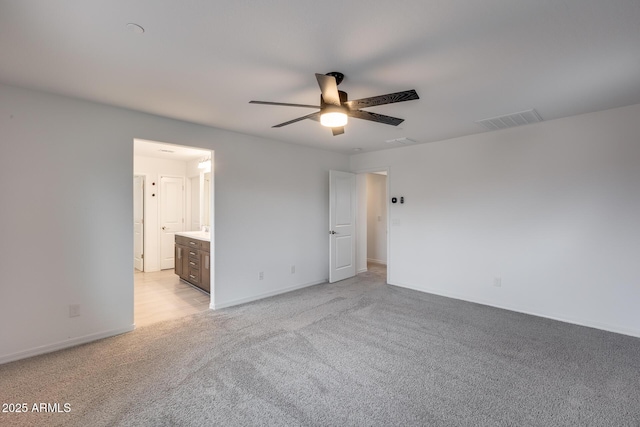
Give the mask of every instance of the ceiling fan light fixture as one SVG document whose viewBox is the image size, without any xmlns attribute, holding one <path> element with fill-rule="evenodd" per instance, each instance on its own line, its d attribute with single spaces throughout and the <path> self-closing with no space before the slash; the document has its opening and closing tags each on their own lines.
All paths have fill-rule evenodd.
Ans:
<svg viewBox="0 0 640 427">
<path fill-rule="evenodd" d="M 346 125 L 348 121 L 348 117 L 340 107 L 336 107 L 332 108 L 331 107 L 327 107 L 320 117 L 320 121 L 323 126 L 332 128 L 337 127 L 342 127 Z"/>
</svg>

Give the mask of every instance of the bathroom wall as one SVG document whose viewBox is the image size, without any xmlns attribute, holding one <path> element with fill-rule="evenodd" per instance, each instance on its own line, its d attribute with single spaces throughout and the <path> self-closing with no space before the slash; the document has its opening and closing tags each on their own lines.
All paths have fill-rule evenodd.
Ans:
<svg viewBox="0 0 640 427">
<path fill-rule="evenodd" d="M 154 158 L 134 155 L 134 175 L 145 175 L 145 232 L 144 267 L 146 272 L 160 271 L 160 241 L 159 206 L 160 176 L 180 177 L 184 179 L 185 187 L 184 197 L 185 215 L 185 224 L 189 214 L 187 197 L 190 193 L 188 188 L 187 171 L 187 162 L 178 160 Z"/>
</svg>

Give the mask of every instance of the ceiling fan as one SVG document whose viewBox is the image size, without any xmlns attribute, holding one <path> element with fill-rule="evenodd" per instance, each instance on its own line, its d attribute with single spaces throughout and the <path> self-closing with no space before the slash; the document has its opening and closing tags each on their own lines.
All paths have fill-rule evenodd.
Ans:
<svg viewBox="0 0 640 427">
<path fill-rule="evenodd" d="M 262 101 L 250 101 L 250 103 L 257 104 L 313 108 L 321 110 L 274 126 L 275 129 L 306 119 L 318 120 L 323 126 L 330 127 L 334 136 L 344 134 L 344 127 L 350 117 L 396 126 L 405 120 L 397 118 L 361 110 L 364 108 L 418 99 L 418 95 L 415 90 L 410 90 L 349 101 L 346 92 L 337 90 L 337 86 L 343 81 L 344 75 L 339 72 L 331 72 L 324 75 L 316 73 L 315 75 L 321 90 L 320 106 L 313 105 L 282 103 Z"/>
</svg>

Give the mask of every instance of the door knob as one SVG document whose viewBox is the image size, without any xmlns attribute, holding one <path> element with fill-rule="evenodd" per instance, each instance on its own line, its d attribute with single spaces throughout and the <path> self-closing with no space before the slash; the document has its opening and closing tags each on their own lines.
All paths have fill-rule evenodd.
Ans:
<svg viewBox="0 0 640 427">
<path fill-rule="evenodd" d="M 337 234 L 334 230 L 332 230 L 328 233 L 332 235 Z"/>
<path fill-rule="evenodd" d="M 164 226 L 163 225 L 162 230 L 165 230 L 167 228 Z"/>
</svg>

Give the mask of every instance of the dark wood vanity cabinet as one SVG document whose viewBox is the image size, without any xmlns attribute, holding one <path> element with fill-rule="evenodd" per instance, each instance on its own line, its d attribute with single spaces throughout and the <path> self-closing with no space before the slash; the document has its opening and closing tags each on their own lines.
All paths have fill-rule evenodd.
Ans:
<svg viewBox="0 0 640 427">
<path fill-rule="evenodd" d="M 210 293 L 210 270 L 211 266 L 210 247 L 210 242 L 189 237 L 175 235 L 175 272 L 180 278 L 205 291 Z"/>
<path fill-rule="evenodd" d="M 187 262 L 187 257 L 183 256 L 186 252 L 187 248 L 184 246 L 178 243 L 178 239 L 176 235 L 176 240 L 174 253 L 175 265 L 175 273 L 183 279 L 187 273 L 188 269 Z"/>
<path fill-rule="evenodd" d="M 205 241 L 206 245 L 206 251 L 204 247 L 200 251 L 200 275 L 201 280 L 200 284 L 200 288 L 204 290 L 209 293 L 210 291 L 210 282 L 211 262 L 210 251 L 209 249 L 210 243 Z"/>
</svg>

